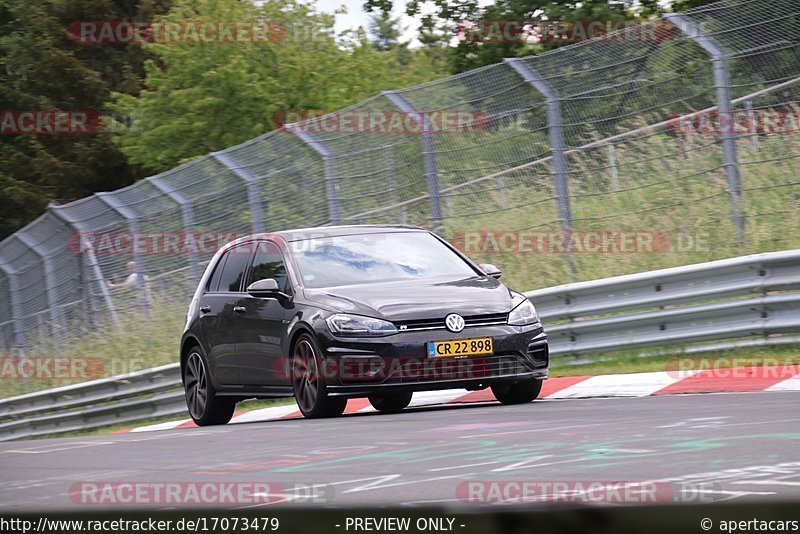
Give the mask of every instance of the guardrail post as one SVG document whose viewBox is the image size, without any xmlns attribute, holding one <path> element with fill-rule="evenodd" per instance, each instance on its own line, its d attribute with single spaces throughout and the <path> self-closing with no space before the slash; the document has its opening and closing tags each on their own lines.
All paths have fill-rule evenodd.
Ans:
<svg viewBox="0 0 800 534">
<path fill-rule="evenodd" d="M 76 230 L 79 238 L 79 248 L 77 253 L 84 255 L 87 259 L 90 268 L 94 276 L 94 280 L 97 284 L 115 328 L 119 331 L 120 325 L 116 310 L 105 282 L 105 278 L 102 273 L 91 243 L 83 236 L 83 225 L 67 216 L 60 208 L 57 203 L 51 202 L 47 207 L 48 211 L 61 220 L 68 226 Z"/>
<path fill-rule="evenodd" d="M 22 232 L 17 232 L 13 236 L 40 258 L 43 264 L 45 279 L 45 286 L 49 311 L 51 319 L 51 330 L 58 355 L 62 354 L 63 344 L 62 332 L 66 329 L 61 315 L 56 291 L 54 267 L 51 260 L 44 251 L 39 249 L 39 244 Z"/>
<path fill-rule="evenodd" d="M 431 217 L 434 229 L 439 229 L 443 222 L 437 156 L 434 136 L 432 130 L 433 128 L 428 113 L 424 111 L 420 111 L 396 91 L 385 91 L 381 93 L 398 109 L 412 117 L 417 117 L 421 127 L 422 152 L 431 210 Z"/>
<path fill-rule="evenodd" d="M 727 180 L 732 220 L 737 230 L 737 240 L 740 245 L 744 245 L 745 233 L 745 215 L 742 203 L 742 196 L 736 144 L 730 87 L 729 73 L 724 48 L 719 42 L 709 36 L 692 20 L 683 13 L 671 13 L 664 16 L 689 39 L 693 41 L 711 56 L 718 114 L 720 118 L 720 136 L 723 152 L 723 162 Z"/>
<path fill-rule="evenodd" d="M 325 187 L 329 214 L 329 218 L 332 224 L 341 224 L 341 214 L 339 194 L 339 188 L 333 152 L 321 141 L 317 139 L 312 135 L 303 131 L 301 126 L 297 122 L 285 125 L 286 131 L 291 132 L 318 154 L 323 159 Z"/>
<path fill-rule="evenodd" d="M 13 324 L 13 344 L 17 349 L 18 357 L 24 357 L 27 344 L 21 313 L 21 303 L 19 287 L 19 276 L 18 271 L 6 263 L 0 262 L 0 270 L 4 272 L 8 280 L 10 296 L 10 305 Z"/>
<path fill-rule="evenodd" d="M 95 193 L 95 196 L 127 221 L 134 243 L 139 235 L 138 214 L 122 203 L 111 193 Z M 138 247 L 133 246 L 133 254 L 137 276 L 137 285 L 140 292 L 140 296 L 137 300 L 144 315 L 148 318 L 148 313 L 147 309 L 149 304 L 147 297 L 148 293 L 146 285 L 144 266 Z"/>
<path fill-rule="evenodd" d="M 264 231 L 262 212 L 263 208 L 258 187 L 258 178 L 253 175 L 247 170 L 236 164 L 228 155 L 223 152 L 215 152 L 210 154 L 212 157 L 244 181 L 247 191 L 248 202 L 251 214 L 251 228 L 254 233 L 260 233 Z"/>
<path fill-rule="evenodd" d="M 156 175 L 147 179 L 152 184 L 180 206 L 181 210 L 184 233 L 184 239 L 194 232 L 194 215 L 192 206 L 188 199 L 181 193 L 173 188 Z M 190 248 L 188 252 L 188 265 L 190 272 L 190 278 L 195 283 L 199 278 L 198 257 L 196 251 Z"/>
<path fill-rule="evenodd" d="M 552 155 L 551 162 L 551 172 L 556 193 L 558 217 L 562 231 L 569 237 L 572 231 L 572 218 L 568 185 L 568 169 L 566 160 L 560 104 L 560 98 L 556 90 L 546 81 L 521 58 L 506 58 L 502 60 L 513 69 L 525 81 L 544 97 L 547 109 L 548 132 Z M 576 268 L 568 251 L 564 256 L 572 274 L 576 274 Z"/>
</svg>

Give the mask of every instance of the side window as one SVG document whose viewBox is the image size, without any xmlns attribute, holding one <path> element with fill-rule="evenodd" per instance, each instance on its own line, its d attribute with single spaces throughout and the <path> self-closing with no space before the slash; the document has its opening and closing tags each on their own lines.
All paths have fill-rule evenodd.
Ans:
<svg viewBox="0 0 800 534">
<path fill-rule="evenodd" d="M 218 290 L 219 282 L 220 277 L 225 263 L 228 255 L 227 253 L 220 258 L 215 267 L 211 277 L 206 288 L 207 291 L 211 292 L 215 292 Z"/>
<path fill-rule="evenodd" d="M 217 291 L 224 292 L 239 292 L 241 283 L 250 258 L 250 253 L 252 249 L 252 244 L 244 244 L 233 248 L 226 253 L 226 257 L 219 280 Z"/>
<path fill-rule="evenodd" d="M 291 295 L 291 285 L 282 256 L 278 248 L 273 243 L 259 242 L 257 247 L 249 277 L 246 286 L 258 280 L 271 278 L 276 281 L 281 291 Z"/>
</svg>

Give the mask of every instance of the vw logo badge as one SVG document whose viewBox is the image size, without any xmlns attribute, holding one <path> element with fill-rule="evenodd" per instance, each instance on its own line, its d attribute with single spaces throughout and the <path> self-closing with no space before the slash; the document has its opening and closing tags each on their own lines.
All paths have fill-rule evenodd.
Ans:
<svg viewBox="0 0 800 534">
<path fill-rule="evenodd" d="M 459 332 L 463 330 L 465 326 L 465 322 L 462 316 L 452 313 L 446 316 L 445 320 L 446 328 L 452 332 Z"/>
</svg>

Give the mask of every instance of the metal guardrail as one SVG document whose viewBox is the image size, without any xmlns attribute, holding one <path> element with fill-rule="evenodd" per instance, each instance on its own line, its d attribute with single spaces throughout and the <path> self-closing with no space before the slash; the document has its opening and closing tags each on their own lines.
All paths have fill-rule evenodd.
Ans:
<svg viewBox="0 0 800 534">
<path fill-rule="evenodd" d="M 793 343 L 792 337 L 770 337 L 782 334 L 800 333 L 800 293 L 786 292 L 800 288 L 800 249 L 754 255 L 552 287 L 525 293 L 535 304 L 547 330 L 553 356 L 574 355 L 656 347 L 672 352 L 695 352 L 699 350 L 719 350 L 741 346 Z M 716 345 L 702 345 L 715 340 Z"/>
<path fill-rule="evenodd" d="M 536 305 L 548 332 L 553 357 L 625 350 L 657 349 L 666 353 L 706 351 L 771 344 L 800 344 L 800 292 L 792 291 L 800 289 L 800 249 L 780 252 L 759 254 L 706 263 L 558 286 L 525 293 Z M 37 392 L 0 400 L 0 441 L 58 434 L 186 412 L 179 376 L 179 365 L 175 363 L 143 371 Z"/>
<path fill-rule="evenodd" d="M 22 395 L 0 400 L 0 441 L 66 433 L 81 430 L 86 430 L 161 416 L 185 413 L 186 409 L 179 373 L 179 363 L 174 363 L 150 369 Z"/>
</svg>

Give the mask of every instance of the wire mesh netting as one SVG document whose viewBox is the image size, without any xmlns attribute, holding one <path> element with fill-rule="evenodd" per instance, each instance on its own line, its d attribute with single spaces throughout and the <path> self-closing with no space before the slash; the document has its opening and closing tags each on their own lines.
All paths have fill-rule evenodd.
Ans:
<svg viewBox="0 0 800 534">
<path fill-rule="evenodd" d="M 246 233 L 341 223 L 397 223 L 422 225 L 439 231 L 477 261 L 499 264 L 509 284 L 522 290 L 771 250 L 795 248 L 800 244 L 800 107 L 797 94 L 800 71 L 800 0 L 728 0 L 682 13 L 684 26 L 670 16 L 634 31 L 630 29 L 516 61 L 508 61 L 411 88 L 387 92 L 335 113 L 293 124 L 121 189 L 49 208 L 47 213 L 0 244 L 0 337 L 5 353 L 42 352 L 61 354 L 86 349 L 86 337 L 113 338 L 126 329 L 125 317 L 151 317 L 150 326 L 136 335 L 148 341 L 146 352 L 158 354 L 152 364 L 172 361 L 183 310 L 205 264 L 221 244 Z M 733 133 L 733 159 L 724 149 L 724 133 Z M 730 118 L 717 113 L 722 98 L 733 109 Z M 146 282 L 122 288 L 133 272 Z M 179 321 L 153 321 L 154 310 Z M 107 350 L 109 346 L 95 343 L 92 350 Z M 714 46 L 724 55 L 712 57 Z"/>
</svg>

